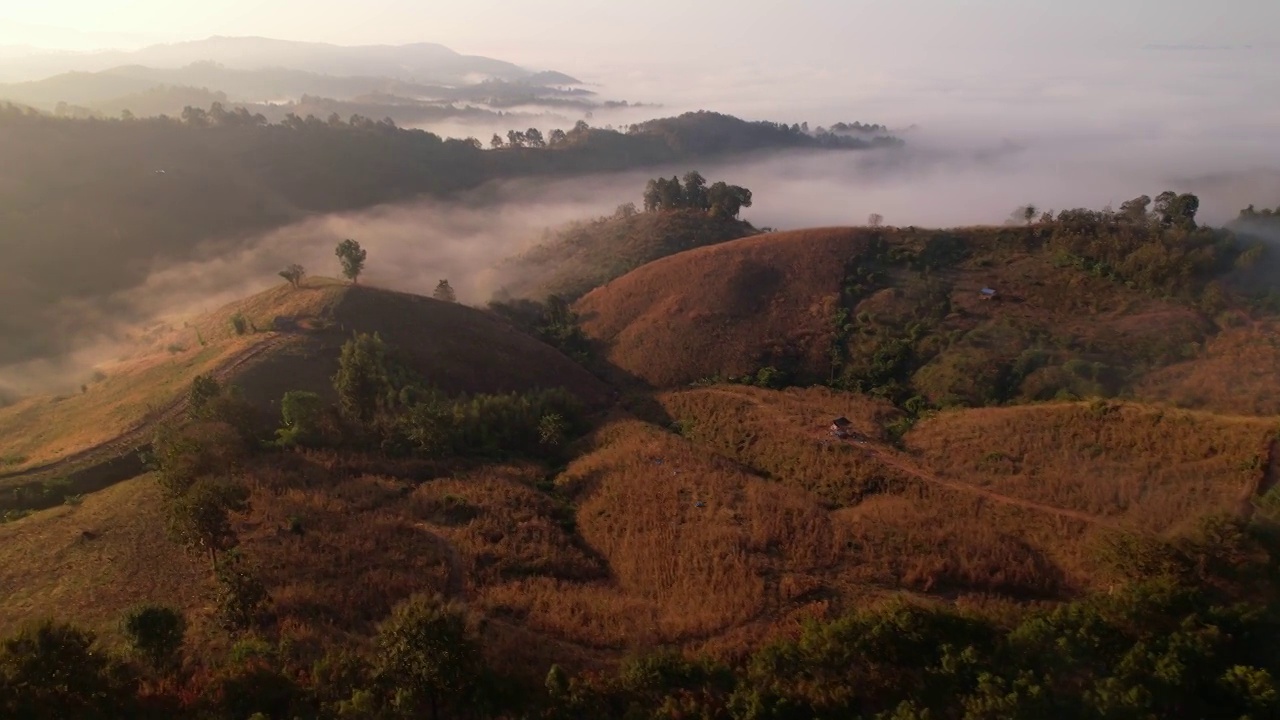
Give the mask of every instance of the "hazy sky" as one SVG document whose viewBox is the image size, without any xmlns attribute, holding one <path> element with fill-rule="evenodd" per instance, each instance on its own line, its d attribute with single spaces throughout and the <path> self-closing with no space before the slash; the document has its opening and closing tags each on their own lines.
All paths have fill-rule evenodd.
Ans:
<svg viewBox="0 0 1280 720">
<path fill-rule="evenodd" d="M 594 0 L 360 0 L 205 0 L 198 2 L 167 0 L 4 0 L 0 12 L 0 44 L 60 45 L 69 49 L 201 38 L 210 35 L 254 35 L 345 44 L 439 42 L 466 53 L 493 55 L 525 63 L 583 65 L 593 61 L 690 63 L 737 61 L 795 66 L 845 60 L 883 64 L 947 64 L 960 55 L 975 68 L 1007 64 L 1009 49 L 1026 51 L 1023 62 L 1042 63 L 1153 43 L 1252 44 L 1269 42 L 1280 25 L 1280 1 L 1263 0 L 900 0 L 871 2 L 855 0 L 647 0 L 641 3 Z"/>
</svg>

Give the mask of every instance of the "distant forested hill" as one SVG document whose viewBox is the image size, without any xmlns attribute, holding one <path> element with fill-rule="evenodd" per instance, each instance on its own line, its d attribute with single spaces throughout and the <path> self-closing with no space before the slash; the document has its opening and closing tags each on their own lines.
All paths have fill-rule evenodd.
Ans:
<svg viewBox="0 0 1280 720">
<path fill-rule="evenodd" d="M 50 309 L 67 302 L 94 302 L 141 281 L 156 264 L 187 258 L 200 246 L 204 253 L 233 247 L 236 239 L 317 213 L 352 210 L 427 194 L 441 196 L 470 189 L 490 180 L 543 175 L 569 176 L 754 151 L 794 148 L 860 149 L 897 141 L 817 136 L 774 123 L 752 123 L 716 113 L 697 113 L 645 123 L 625 133 L 579 125 L 550 138 L 484 151 L 478 141 L 453 140 L 356 116 L 346 120 L 290 117 L 278 125 L 243 110 L 191 109 L 180 119 L 84 120 L 57 118 L 12 106 L 0 110 L 0 239 L 8 255 L 0 270 L 0 283 L 5 289 L 6 311 L 0 319 L 0 364 L 64 350 L 63 339 L 87 329 L 62 316 L 56 324 Z"/>
</svg>

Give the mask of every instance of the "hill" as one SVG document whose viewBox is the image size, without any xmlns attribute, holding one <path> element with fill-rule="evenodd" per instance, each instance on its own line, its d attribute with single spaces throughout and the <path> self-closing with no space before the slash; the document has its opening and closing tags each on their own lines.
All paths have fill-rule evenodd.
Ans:
<svg viewBox="0 0 1280 720">
<path fill-rule="evenodd" d="M 32 397 L 0 410 L 0 454 L 5 460 L 0 486 L 19 487 L 40 480 L 67 478 L 70 470 L 86 467 L 92 472 L 71 478 L 70 495 L 110 482 L 101 469 L 146 443 L 154 421 L 177 414 L 194 377 L 205 373 L 238 387 L 268 423 L 278 423 L 280 397 L 290 390 L 309 390 L 331 401 L 335 398 L 332 382 L 342 345 L 356 332 L 379 334 L 409 368 L 446 394 L 500 393 L 564 387 L 592 407 L 608 401 L 607 387 L 558 351 L 526 335 L 495 315 L 454 303 L 312 278 L 300 288 L 278 287 L 188 322 L 159 323 L 147 329 L 133 353 L 101 371 L 77 393 L 55 397 Z M 128 477 L 128 466 L 108 474 Z M 234 326 L 238 320 L 246 330 L 242 335 Z"/>
<path fill-rule="evenodd" d="M 975 405 L 1125 393 L 1147 371 L 1196 356 L 1198 344 L 1219 331 L 1213 316 L 1225 301 L 1218 286 L 1205 301 L 1207 284 L 1233 262 L 1239 250 L 1229 232 L 1200 229 L 1195 236 L 1145 229 L 1138 233 L 1166 232 L 1164 239 L 1127 239 L 1131 229 L 1103 225 L 1084 233 L 1070 223 L 1054 222 L 1031 226 L 945 230 L 832 228 L 768 234 L 686 252 L 654 262 L 585 295 L 575 306 L 587 335 L 598 342 L 610 363 L 656 387 L 674 387 L 714 377 L 783 384 L 824 384 L 883 395 L 901 404 L 915 396 L 935 405 Z M 1127 268 L 1108 264 L 1105 273 L 1096 268 L 1129 242 L 1149 256 Z M 1184 268 L 1149 278 L 1143 268 L 1160 268 L 1163 254 Z M 995 298 L 984 301 L 983 288 L 995 289 Z M 1096 247 L 1080 245 L 1081 238 L 1095 238 Z"/>
<path fill-rule="evenodd" d="M 127 316 L 130 310 L 119 294 L 140 284 L 154 268 L 192 258 L 232 252 L 253 235 L 317 214 L 347 211 L 423 196 L 452 197 L 499 179 L 573 175 L 635 168 L 721 153 L 819 147 L 816 138 L 775 129 L 729 148 L 679 140 L 680 134 L 625 133 L 580 125 L 554 146 L 483 150 L 472 144 L 357 117 L 348 122 L 295 117 L 282 124 L 264 124 L 266 119 L 220 107 L 186 113 L 186 120 L 164 119 L 96 121 L 53 118 L 9 107 L 0 109 L 0 235 L 41 240 L 14 244 L 0 275 L 10 308 L 0 319 L 0 365 L 59 354 L 73 348 L 78 337 L 99 334 L 102 317 Z M 750 124 L 740 120 L 706 116 L 680 122 L 680 129 L 703 122 Z"/>
<path fill-rule="evenodd" d="M 749 223 L 732 218 L 723 218 L 696 211 L 637 213 L 633 205 L 627 205 L 613 215 L 586 222 L 578 222 L 554 231 L 549 231 L 538 246 L 503 263 L 500 268 L 507 279 L 497 296 L 541 298 L 554 294 L 571 301 L 647 263 L 686 250 L 733 240 L 758 232 Z"/>
</svg>

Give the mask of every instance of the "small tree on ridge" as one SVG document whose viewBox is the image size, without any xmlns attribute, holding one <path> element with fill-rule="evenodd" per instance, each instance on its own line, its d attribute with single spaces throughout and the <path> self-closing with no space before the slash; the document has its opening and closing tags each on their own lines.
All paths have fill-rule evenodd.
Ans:
<svg viewBox="0 0 1280 720">
<path fill-rule="evenodd" d="M 358 242 L 352 239 L 345 239 L 335 248 L 335 254 L 341 262 L 343 274 L 354 284 L 358 284 L 358 277 L 362 272 L 367 255 L 367 251 L 362 248 Z"/>
</svg>

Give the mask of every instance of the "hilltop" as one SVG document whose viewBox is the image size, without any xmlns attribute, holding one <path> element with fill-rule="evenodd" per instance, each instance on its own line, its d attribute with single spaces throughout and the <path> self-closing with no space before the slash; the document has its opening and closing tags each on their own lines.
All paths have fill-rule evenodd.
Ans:
<svg viewBox="0 0 1280 720">
<path fill-rule="evenodd" d="M 498 296 L 524 297 L 541 299 L 554 294 L 570 301 L 641 266 L 660 258 L 694 248 L 717 244 L 758 233 L 750 223 L 734 218 L 723 218 L 692 210 L 656 213 L 639 213 L 632 204 L 621 207 L 614 215 L 577 223 L 547 233 L 545 239 L 536 247 L 504 262 L 500 269 L 512 280 L 504 284 Z"/>
</svg>

